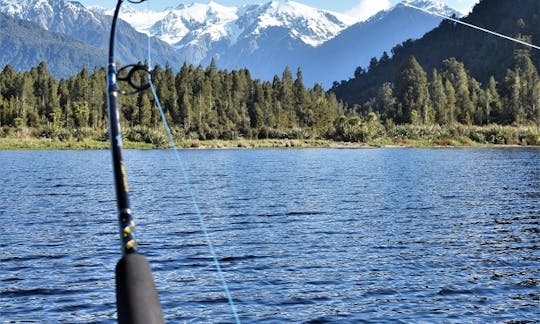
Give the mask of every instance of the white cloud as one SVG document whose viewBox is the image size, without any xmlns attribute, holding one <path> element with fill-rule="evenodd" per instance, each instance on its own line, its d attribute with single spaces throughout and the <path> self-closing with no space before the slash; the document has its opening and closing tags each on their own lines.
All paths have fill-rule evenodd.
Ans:
<svg viewBox="0 0 540 324">
<path fill-rule="evenodd" d="M 389 0 L 360 0 L 358 4 L 344 13 L 355 18 L 359 20 L 359 21 L 363 21 L 369 18 L 378 12 L 382 10 L 388 9 L 391 5 Z"/>
</svg>

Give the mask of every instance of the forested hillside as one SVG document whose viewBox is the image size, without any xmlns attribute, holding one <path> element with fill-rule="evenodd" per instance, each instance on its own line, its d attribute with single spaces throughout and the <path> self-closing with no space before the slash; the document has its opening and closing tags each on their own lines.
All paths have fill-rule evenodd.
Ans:
<svg viewBox="0 0 540 324">
<path fill-rule="evenodd" d="M 467 79 L 473 88 L 479 86 L 485 90 L 496 81 L 495 87 L 501 96 L 510 95 L 506 92 L 517 91 L 510 86 L 512 79 L 520 79 L 519 83 L 523 83 L 522 73 L 530 73 L 533 66 L 537 69 L 540 65 L 540 51 L 531 49 L 504 39 L 449 21 L 444 21 L 440 26 L 416 41 L 411 40 L 393 48 L 391 58 L 386 53 L 379 59 L 374 58 L 367 70 L 360 68 L 356 70 L 354 79 L 335 84 L 331 90 L 338 98 L 352 105 L 362 105 L 377 97 L 384 86 L 387 91 L 389 83 L 394 84 L 402 68 L 409 60 L 412 55 L 427 74 L 430 82 L 439 82 L 433 79 L 433 70 L 437 69 L 437 75 L 453 73 L 447 70 L 459 63 L 467 73 Z M 504 0 L 482 0 L 464 21 L 507 35 L 536 44 L 540 44 L 540 1 L 533 0 L 508 1 Z M 443 82 L 448 81 L 456 81 L 455 78 L 443 78 Z M 491 121 L 508 122 L 500 119 Z M 527 67 L 528 62 L 532 63 L 532 67 Z M 520 71 L 525 68 L 529 71 Z"/>
<path fill-rule="evenodd" d="M 51 32 L 43 29 L 33 22 L 18 20 L 8 16 L 0 12 L 0 54 L 0 67 L 4 67 L 8 63 L 18 70 L 27 70 L 39 64 L 40 60 L 50 62 L 50 67 L 56 76 L 69 77 L 74 71 L 78 71 L 82 65 L 95 66 L 100 66 L 104 64 L 104 57 L 106 57 L 106 51 L 98 49 L 64 34 Z"/>
<path fill-rule="evenodd" d="M 383 119 L 399 124 L 447 125 L 451 124 L 484 125 L 495 123 L 502 125 L 540 125 L 540 79 L 538 71 L 531 60 L 530 50 L 516 50 L 514 68 L 508 70 L 502 81 L 498 81 L 492 76 L 484 86 L 470 75 L 463 64 L 454 58 L 444 60 L 441 70 L 434 69 L 429 76 L 413 55 L 397 71 L 392 82 L 386 82 L 380 86 L 375 96 L 365 102 L 355 105 L 355 111 L 362 115 L 374 112 Z"/>
</svg>

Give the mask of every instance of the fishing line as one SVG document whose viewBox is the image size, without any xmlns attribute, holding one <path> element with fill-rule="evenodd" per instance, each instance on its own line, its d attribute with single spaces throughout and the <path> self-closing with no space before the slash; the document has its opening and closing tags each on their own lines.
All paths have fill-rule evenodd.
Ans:
<svg viewBox="0 0 540 324">
<path fill-rule="evenodd" d="M 174 137 L 161 104 L 155 87 L 152 80 L 152 74 L 148 74 L 148 81 L 150 88 L 155 100 L 156 105 L 159 111 L 163 124 L 167 134 L 170 146 L 174 152 L 177 163 L 182 175 L 188 194 L 191 198 L 191 202 L 195 210 L 199 223 L 212 258 L 224 291 L 234 317 L 237 324 L 241 323 L 232 295 L 224 276 L 223 271 L 209 233 L 207 225 L 202 214 L 198 203 L 195 197 L 195 193 L 188 175 L 184 166 L 184 161 L 181 159 L 180 154 L 175 142 Z M 147 35 L 148 43 L 148 66 L 150 66 L 151 58 L 151 40 L 149 35 Z"/>
<path fill-rule="evenodd" d="M 404 5 L 421 11 L 426 13 L 446 19 L 466 26 L 477 30 L 497 36 L 517 43 L 533 48 L 540 51 L 540 46 L 534 45 L 530 43 L 498 33 L 466 22 L 434 12 L 432 12 L 426 9 L 417 7 L 408 3 L 403 2 Z"/>
</svg>

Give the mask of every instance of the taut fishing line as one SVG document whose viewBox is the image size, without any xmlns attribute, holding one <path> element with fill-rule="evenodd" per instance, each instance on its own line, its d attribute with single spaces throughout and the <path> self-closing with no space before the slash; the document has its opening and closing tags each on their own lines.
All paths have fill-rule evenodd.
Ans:
<svg viewBox="0 0 540 324">
<path fill-rule="evenodd" d="M 408 3 L 404 2 L 404 5 L 420 11 L 452 21 L 474 29 L 487 33 L 518 43 L 535 49 L 540 51 L 540 46 L 535 45 L 524 41 L 495 32 L 463 21 L 445 15 L 430 11 L 426 9 L 417 7 Z"/>
<path fill-rule="evenodd" d="M 202 231 L 209 250 L 211 254 L 214 264 L 235 320 L 237 324 L 241 323 L 233 298 L 223 273 L 222 268 L 213 244 L 205 221 L 196 198 L 194 189 L 193 188 L 189 177 L 184 166 L 184 161 L 182 160 L 173 135 L 155 88 L 152 78 L 152 74 L 149 72 L 148 79 L 148 83 L 161 117 L 163 125 L 167 134 L 170 146 L 174 152 L 178 167 L 182 175 L 188 194 L 191 198 L 191 202 L 194 208 Z M 149 35 L 147 35 L 148 45 L 148 66 L 151 66 L 151 39 Z"/>
</svg>

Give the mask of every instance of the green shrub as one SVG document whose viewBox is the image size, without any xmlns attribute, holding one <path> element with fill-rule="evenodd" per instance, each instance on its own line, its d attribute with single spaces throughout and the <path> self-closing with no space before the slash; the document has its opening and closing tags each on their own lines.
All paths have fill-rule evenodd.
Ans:
<svg viewBox="0 0 540 324">
<path fill-rule="evenodd" d="M 73 137 L 74 138 L 78 141 L 82 141 L 93 138 L 96 131 L 91 128 L 87 127 L 83 127 L 79 128 L 75 128 L 71 130 L 71 133 Z"/>
<path fill-rule="evenodd" d="M 96 132 L 93 139 L 97 141 L 104 142 L 108 142 L 109 140 L 109 130 L 107 129 L 103 129 L 105 130 L 100 130 L 96 131 Z"/>
<path fill-rule="evenodd" d="M 151 144 L 156 148 L 162 148 L 167 146 L 168 141 L 167 136 L 160 131 L 143 126 L 135 126 L 137 127 L 130 128 L 127 132 L 124 138 L 130 141 L 137 142 L 142 142 L 146 143 Z"/>
</svg>

